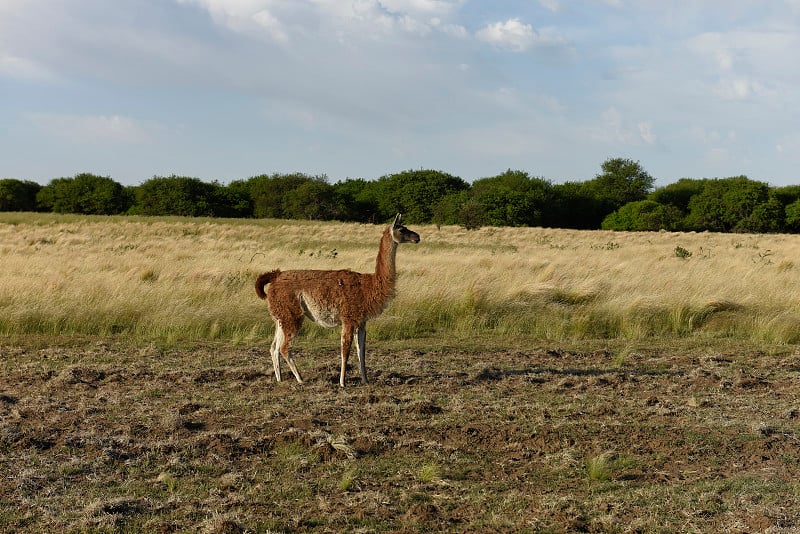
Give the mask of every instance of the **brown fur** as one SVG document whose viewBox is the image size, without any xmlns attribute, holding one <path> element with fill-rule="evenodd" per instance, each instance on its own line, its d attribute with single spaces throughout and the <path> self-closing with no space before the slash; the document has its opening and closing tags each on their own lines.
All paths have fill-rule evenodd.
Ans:
<svg viewBox="0 0 800 534">
<path fill-rule="evenodd" d="M 270 313 L 275 323 L 276 334 L 271 347 L 271 353 L 277 381 L 281 380 L 279 354 L 284 358 L 300 384 L 302 380 L 290 352 L 291 345 L 301 326 L 305 316 L 326 327 L 342 326 L 341 347 L 342 365 L 340 375 L 340 386 L 344 387 L 344 376 L 351 345 L 355 333 L 362 382 L 366 383 L 364 348 L 366 321 L 380 314 L 394 295 L 396 279 L 395 261 L 397 244 L 420 241 L 418 234 L 401 226 L 399 213 L 393 224 L 386 228 L 381 239 L 374 273 L 359 273 L 348 270 L 296 270 L 282 271 L 278 269 L 264 273 L 257 278 L 255 289 L 259 298 L 268 300 Z"/>
</svg>

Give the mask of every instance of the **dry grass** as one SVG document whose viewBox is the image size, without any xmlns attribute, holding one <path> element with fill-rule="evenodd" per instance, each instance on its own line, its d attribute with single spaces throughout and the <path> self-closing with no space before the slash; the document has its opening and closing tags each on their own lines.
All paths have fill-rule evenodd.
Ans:
<svg viewBox="0 0 800 534">
<path fill-rule="evenodd" d="M 357 386 L 351 371 L 347 390 L 338 389 L 337 331 L 308 327 L 296 346 L 306 383 L 275 382 L 266 350 L 271 331 L 265 305 L 253 293 L 255 275 L 270 268 L 373 268 L 381 227 L 364 225 L 0 214 L 0 532 L 416 532 L 420 531 L 661 532 L 789 532 L 800 528 L 800 467 L 797 387 L 800 371 L 795 343 L 799 334 L 796 237 L 704 234 L 624 234 L 538 229 L 417 228 L 423 241 L 398 251 L 399 285 L 395 302 L 370 327 L 367 362 L 370 386 Z M 674 255 L 678 245 L 693 253 L 684 259 Z"/>
<path fill-rule="evenodd" d="M 434 251 L 424 249 L 432 257 L 420 273 L 409 265 L 414 281 L 404 280 L 420 294 L 416 302 L 427 302 L 434 307 L 439 306 L 444 322 L 433 320 L 430 328 L 450 327 L 457 331 L 489 330 L 518 335 L 528 334 L 554 339 L 673 337 L 693 334 L 792 343 L 800 339 L 800 289 L 794 282 L 797 272 L 792 261 L 800 251 L 800 245 L 795 237 L 782 235 L 768 236 L 710 234 L 585 232 L 562 230 L 503 228 L 470 233 L 451 229 L 428 236 Z M 676 245 L 695 251 L 692 257 L 684 260 L 674 255 Z"/>
<path fill-rule="evenodd" d="M 725 337 L 792 344 L 800 340 L 800 285 L 796 284 L 800 243 L 795 236 L 674 233 L 622 233 L 520 228 L 488 228 L 470 232 L 454 227 L 439 228 L 417 227 L 423 242 L 402 247 L 397 255 L 400 279 L 396 301 L 369 329 L 372 339 L 401 339 L 433 335 L 468 337 L 477 335 L 526 336 L 558 340 L 608 338 Z M 0 214 L 0 258 L 4 267 L 0 287 L 0 332 L 8 335 L 45 334 L 118 335 L 137 339 L 171 341 L 209 339 L 248 341 L 269 337 L 272 328 L 263 303 L 255 298 L 252 286 L 257 273 L 273 268 L 351 268 L 362 271 L 373 270 L 381 227 L 357 224 L 88 217 Z M 336 333 L 307 328 L 305 336 L 336 338 Z M 689 258 L 677 257 L 677 246 L 693 253 Z"/>
</svg>

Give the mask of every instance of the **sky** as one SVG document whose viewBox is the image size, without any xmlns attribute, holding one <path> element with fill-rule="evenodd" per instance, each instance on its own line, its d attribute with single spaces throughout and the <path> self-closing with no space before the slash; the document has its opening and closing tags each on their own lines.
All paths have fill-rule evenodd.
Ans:
<svg viewBox="0 0 800 534">
<path fill-rule="evenodd" d="M 435 169 L 472 181 L 513 169 L 556 182 L 593 180 L 609 157 L 635 159 L 662 187 L 683 178 L 718 178 L 742 175 L 777 186 L 800 183 L 800 0 L 0 0 L 0 177 L 48 183 L 51 179 L 87 172 L 110 177 L 125 185 L 137 185 L 155 176 L 183 175 L 223 183 L 262 174 L 297 172 L 327 176 L 332 183 L 350 178 L 372 179 L 411 169 Z"/>
</svg>

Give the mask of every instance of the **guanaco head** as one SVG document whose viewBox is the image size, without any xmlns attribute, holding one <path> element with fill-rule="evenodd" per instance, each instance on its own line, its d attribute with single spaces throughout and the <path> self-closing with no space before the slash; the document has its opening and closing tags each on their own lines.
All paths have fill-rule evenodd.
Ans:
<svg viewBox="0 0 800 534">
<path fill-rule="evenodd" d="M 398 244 L 405 243 L 418 243 L 420 239 L 419 235 L 415 232 L 407 228 L 400 223 L 402 218 L 400 213 L 398 213 L 395 218 L 391 228 L 392 239 Z"/>
</svg>

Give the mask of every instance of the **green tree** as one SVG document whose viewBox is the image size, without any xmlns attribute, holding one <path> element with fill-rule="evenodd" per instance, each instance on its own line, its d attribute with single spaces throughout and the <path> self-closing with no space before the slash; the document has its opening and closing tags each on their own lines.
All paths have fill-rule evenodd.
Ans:
<svg viewBox="0 0 800 534">
<path fill-rule="evenodd" d="M 221 193 L 222 186 L 217 183 L 206 183 L 197 178 L 177 176 L 173 175 L 168 177 L 153 177 L 135 188 L 136 202 L 135 213 L 143 215 L 173 215 L 195 217 L 201 216 L 208 217 L 221 216 L 226 209 L 224 202 L 224 197 Z"/>
<path fill-rule="evenodd" d="M 622 158 L 612 158 L 607 160 L 601 165 L 602 173 L 598 175 L 588 184 L 597 200 L 601 203 L 602 208 L 610 213 L 628 203 L 645 199 L 654 186 L 654 179 L 638 162 Z"/>
<path fill-rule="evenodd" d="M 427 223 L 433 220 L 434 208 L 441 199 L 451 193 L 469 189 L 469 185 L 462 179 L 440 171 L 432 170 L 411 170 L 379 178 L 370 189 L 377 203 L 378 209 L 377 219 L 381 221 L 388 220 L 398 212 L 402 213 L 406 222 L 411 223 Z"/>
<path fill-rule="evenodd" d="M 292 219 L 327 220 L 334 218 L 335 206 L 332 187 L 326 182 L 310 180 L 286 192 L 283 198 L 282 210 L 285 217 Z"/>
<path fill-rule="evenodd" d="M 785 225 L 787 229 L 796 232 L 800 232 L 800 198 L 785 207 Z"/>
<path fill-rule="evenodd" d="M 782 205 L 786 206 L 800 199 L 800 185 L 791 185 L 789 186 L 777 187 L 771 189 L 771 195 L 775 197 Z"/>
<path fill-rule="evenodd" d="M 72 178 L 58 178 L 53 180 L 39 191 L 37 195 L 37 204 L 40 208 L 49 210 L 59 213 L 70 213 L 107 215 L 123 213 L 128 210 L 132 203 L 129 192 L 126 188 L 109 177 L 102 177 L 87 173 L 81 173 Z"/>
<path fill-rule="evenodd" d="M 521 192 L 506 190 L 491 190 L 479 195 L 473 195 L 473 201 L 480 205 L 487 224 L 494 226 L 519 226 L 526 225 L 533 216 L 535 208 L 529 197 Z"/>
<path fill-rule="evenodd" d="M 547 209 L 543 214 L 543 226 L 558 228 L 591 229 L 599 228 L 604 215 L 594 194 L 594 187 L 587 182 L 574 182 L 570 181 L 562 184 L 557 184 L 552 187 L 551 200 Z"/>
<path fill-rule="evenodd" d="M 432 222 L 438 226 L 447 225 L 460 225 L 468 229 L 476 229 L 485 224 L 485 219 L 482 206 L 470 197 L 471 190 L 463 190 L 444 195 L 433 207 L 433 217 Z M 476 213 L 466 214 L 464 210 L 465 204 L 468 202 L 477 206 L 480 212 L 475 218 L 468 215 Z"/>
<path fill-rule="evenodd" d="M 363 179 L 349 179 L 332 184 L 335 218 L 345 221 L 367 222 L 374 221 L 378 209 L 376 197 L 368 192 L 371 183 Z"/>
<path fill-rule="evenodd" d="M 485 223 L 496 226 L 538 226 L 542 224 L 543 214 L 550 202 L 552 195 L 552 184 L 542 178 L 531 178 L 526 172 L 509 170 L 497 176 L 476 180 L 472 185 L 470 195 L 471 199 L 480 205 L 484 214 Z"/>
<path fill-rule="evenodd" d="M 682 178 L 676 182 L 657 189 L 650 194 L 648 198 L 661 204 L 675 206 L 685 215 L 688 211 L 690 199 L 702 192 L 709 180 L 703 179 Z"/>
<path fill-rule="evenodd" d="M 217 203 L 221 212 L 221 216 L 241 218 L 249 218 L 253 217 L 253 205 L 249 190 L 241 185 L 241 181 L 236 183 L 231 183 L 226 186 L 220 185 L 217 190 Z"/>
<path fill-rule="evenodd" d="M 246 182 L 253 205 L 253 215 L 258 218 L 292 218 L 292 215 L 286 212 L 286 208 L 290 206 L 292 202 L 287 203 L 287 195 L 292 191 L 306 184 L 314 182 L 328 186 L 326 175 L 310 176 L 302 173 L 280 174 L 276 173 L 272 175 L 265 174 L 252 177 Z"/>
<path fill-rule="evenodd" d="M 4 179 L 0 181 L 0 211 L 16 211 L 23 212 L 36 211 L 37 207 L 36 198 L 42 186 L 37 183 L 30 181 L 25 181 L 14 179 Z"/>
<path fill-rule="evenodd" d="M 652 231 L 667 230 L 671 231 L 679 229 L 682 218 L 682 214 L 676 206 L 660 204 L 652 200 L 645 200 L 628 203 L 609 215 L 603 220 L 602 229 L 624 231 Z"/>
<path fill-rule="evenodd" d="M 50 181 L 50 183 L 39 190 L 36 197 L 36 201 L 37 211 L 53 212 L 55 203 L 55 192 L 62 182 L 67 182 L 71 178 L 57 178 Z"/>
<path fill-rule="evenodd" d="M 482 205 L 479 201 L 472 199 L 468 199 L 460 205 L 457 216 L 460 225 L 467 230 L 476 230 L 486 223 L 487 217 L 484 205 Z"/>
<path fill-rule="evenodd" d="M 734 231 L 757 233 L 769 233 L 780 232 L 786 228 L 785 219 L 785 208 L 778 199 L 771 195 L 767 200 L 756 205 L 748 216 L 743 219 L 734 227 Z"/>
<path fill-rule="evenodd" d="M 689 203 L 689 211 L 686 221 L 690 229 L 701 231 L 704 230 L 726 232 L 733 231 L 745 232 L 755 225 L 763 225 L 765 221 L 750 219 L 757 207 L 770 201 L 768 184 L 751 180 L 745 176 L 738 176 L 729 178 L 707 180 L 702 192 L 692 197 Z M 758 219 L 774 211 L 774 206 L 764 206 L 762 214 L 756 215 Z"/>
</svg>

